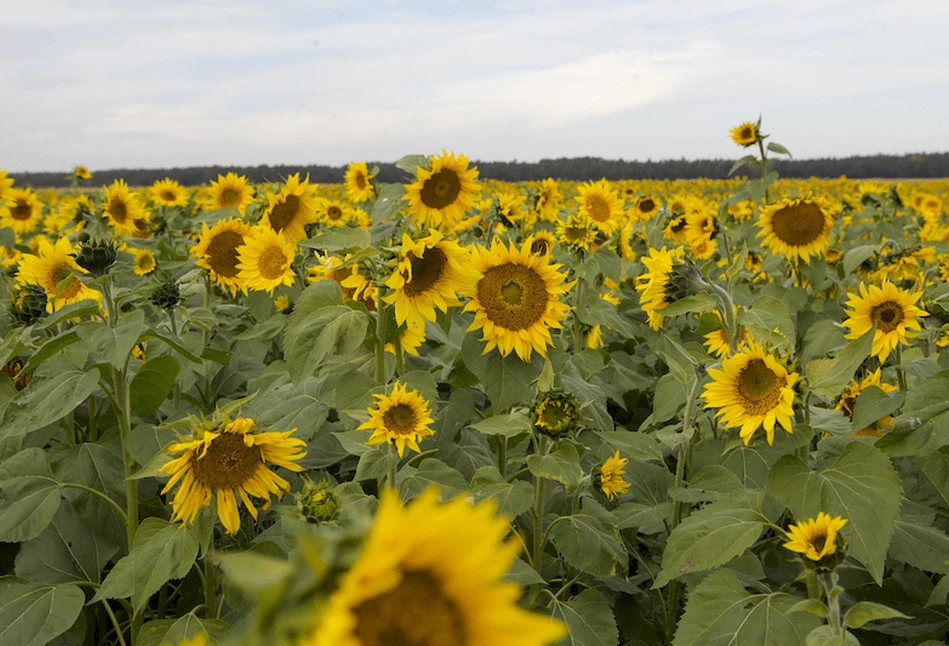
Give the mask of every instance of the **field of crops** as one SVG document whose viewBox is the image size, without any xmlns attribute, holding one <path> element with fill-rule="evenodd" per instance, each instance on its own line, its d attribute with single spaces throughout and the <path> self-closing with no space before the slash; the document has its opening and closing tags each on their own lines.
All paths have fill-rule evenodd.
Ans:
<svg viewBox="0 0 949 646">
<path fill-rule="evenodd" d="M 949 621 L 949 181 L 782 180 L 767 168 L 769 156 L 788 152 L 749 122 L 732 131 L 743 177 L 728 180 L 501 183 L 484 179 L 462 153 L 404 157 L 405 184 L 380 184 L 363 162 L 350 164 L 344 185 L 314 185 L 298 174 L 256 187 L 232 172 L 206 187 L 183 187 L 168 179 L 149 187 L 101 186 L 80 166 L 71 190 L 30 189 L 0 170 L 0 289 L 8 307 L 0 323 L 0 644 L 24 646 L 264 644 L 322 646 L 491 646 L 944 644 Z"/>
</svg>

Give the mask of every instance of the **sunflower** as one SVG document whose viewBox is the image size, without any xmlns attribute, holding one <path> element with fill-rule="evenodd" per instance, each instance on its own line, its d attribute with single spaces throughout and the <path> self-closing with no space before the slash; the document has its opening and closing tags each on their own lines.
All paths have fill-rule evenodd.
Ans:
<svg viewBox="0 0 949 646">
<path fill-rule="evenodd" d="M 585 252 L 590 250 L 597 238 L 597 227 L 591 219 L 581 214 L 571 214 L 564 220 L 558 221 L 556 228 L 558 240 L 563 247 L 576 252 Z"/>
<path fill-rule="evenodd" d="M 914 305 L 922 295 L 921 290 L 913 293 L 898 288 L 891 282 L 884 280 L 881 287 L 873 285 L 868 288 L 861 282 L 858 295 L 848 293 L 849 300 L 844 304 L 852 310 L 847 312 L 848 318 L 841 324 L 850 330 L 845 338 L 852 339 L 859 338 L 876 326 L 870 356 L 877 356 L 882 363 L 899 344 L 908 344 L 921 328 L 918 318 L 928 316 L 927 312 Z"/>
<path fill-rule="evenodd" d="M 226 176 L 219 174 L 216 181 L 212 181 L 209 188 L 204 191 L 204 195 L 200 200 L 201 205 L 204 210 L 235 209 L 240 215 L 244 215 L 246 209 L 254 200 L 254 189 L 243 175 L 239 176 L 233 172 L 229 172 Z"/>
<path fill-rule="evenodd" d="M 705 340 L 703 344 L 707 347 L 709 353 L 720 359 L 730 356 L 731 352 L 726 328 L 722 327 L 704 335 Z M 738 337 L 737 346 L 740 350 L 747 341 L 749 336 L 745 327 L 739 325 L 738 330 Z M 716 309 L 715 313 L 721 322 L 721 315 Z"/>
<path fill-rule="evenodd" d="M 36 230 L 42 218 L 43 205 L 36 194 L 27 186 L 26 188 L 10 188 L 3 195 L 3 201 L 0 207 L 0 227 L 8 227 L 12 229 L 18 234 L 22 235 L 31 233 Z"/>
<path fill-rule="evenodd" d="M 212 493 L 216 494 L 218 515 L 228 535 L 235 535 L 241 527 L 235 490 L 255 521 L 259 515 L 250 496 L 265 500 L 268 507 L 272 493 L 279 499 L 290 487 L 289 483 L 271 470 L 265 461 L 298 473 L 305 469 L 295 463 L 306 455 L 304 441 L 291 437 L 296 429 L 285 432 L 256 432 L 254 420 L 239 417 L 232 421 L 226 420 L 215 428 L 195 424 L 193 438 L 178 437 L 182 441 L 170 445 L 167 450 L 176 456 L 158 471 L 171 477 L 160 494 L 165 494 L 180 482 L 172 502 L 173 521 L 193 524 L 200 510 L 210 505 Z"/>
<path fill-rule="evenodd" d="M 599 480 L 601 490 L 611 501 L 628 490 L 631 485 L 623 479 L 628 458 L 624 458 L 620 457 L 620 451 L 616 450 L 615 454 L 609 457 L 601 467 Z"/>
<path fill-rule="evenodd" d="M 362 274 L 358 264 L 344 265 L 349 256 L 345 259 L 330 255 L 324 256 L 314 252 L 318 261 L 316 265 L 307 268 L 307 281 L 311 283 L 323 280 L 332 280 L 341 286 L 343 301 L 356 301 L 361 303 L 371 311 L 376 311 L 378 291 L 370 279 Z"/>
<path fill-rule="evenodd" d="M 654 197 L 648 196 L 644 196 L 637 200 L 636 204 L 635 213 L 638 220 L 644 222 L 651 221 L 659 211 L 659 203 Z"/>
<path fill-rule="evenodd" d="M 92 174 L 87 167 L 80 165 L 74 167 L 73 172 L 73 177 L 77 180 L 89 180 L 92 176 Z"/>
<path fill-rule="evenodd" d="M 283 235 L 294 243 L 306 239 L 307 235 L 305 229 L 306 225 L 316 222 L 317 218 L 316 212 L 317 200 L 309 184 L 309 176 L 301 182 L 298 173 L 289 176 L 285 184 L 277 194 L 268 195 L 268 205 L 258 224 L 262 226 L 266 226 Z"/>
<path fill-rule="evenodd" d="M 513 350 L 523 361 L 530 361 L 533 349 L 545 357 L 548 346 L 553 345 L 550 328 L 560 328 L 570 307 L 559 299 L 568 292 L 575 283 L 565 283 L 566 275 L 558 271 L 560 265 L 550 263 L 550 256 L 535 256 L 526 245 L 518 250 L 512 242 L 508 248 L 496 237 L 490 250 L 478 247 L 473 254 L 474 267 L 482 276 L 475 285 L 464 311 L 475 311 L 475 319 L 467 331 L 482 330 L 482 341 L 487 341 L 483 355 L 496 347 L 504 358 Z"/>
<path fill-rule="evenodd" d="M 431 158 L 431 169 L 416 167 L 416 181 L 406 187 L 406 193 L 403 199 L 409 202 L 409 210 L 412 217 L 421 227 L 433 227 L 451 230 L 459 223 L 472 208 L 480 193 L 477 168 L 469 168 L 469 159 L 463 155 L 456 155 L 443 150 L 441 156 Z"/>
<path fill-rule="evenodd" d="M 816 519 L 809 519 L 803 522 L 790 526 L 787 535 L 789 541 L 782 546 L 788 549 L 801 554 L 813 561 L 819 561 L 826 556 L 832 555 L 836 552 L 838 534 L 849 520 L 839 516 L 832 518 L 826 512 L 819 512 Z"/>
<path fill-rule="evenodd" d="M 27 254 L 22 256 L 16 278 L 17 283 L 23 285 L 37 285 L 43 288 L 47 298 L 46 310 L 52 312 L 65 305 L 91 298 L 97 300 L 101 300 L 101 292 L 91 289 L 81 282 L 77 275 L 88 273 L 76 263 L 72 246 L 67 238 L 59 238 L 53 246 L 44 236 L 37 239 L 37 255 Z"/>
<path fill-rule="evenodd" d="M 281 295 L 276 297 L 273 302 L 276 309 L 279 313 L 283 313 L 288 314 L 292 311 L 293 304 L 289 296 L 285 295 Z"/>
<path fill-rule="evenodd" d="M 209 271 L 212 279 L 225 289 L 229 289 L 234 297 L 239 289 L 246 294 L 246 286 L 240 278 L 238 250 L 245 242 L 245 238 L 250 234 L 250 227 L 237 217 L 216 222 L 210 229 L 202 221 L 202 232 L 199 237 L 198 244 L 191 249 L 191 254 L 195 256 L 197 265 Z"/>
<path fill-rule="evenodd" d="M 464 496 L 440 505 L 436 488 L 430 488 L 404 507 L 395 491 L 384 490 L 376 517 L 359 556 L 330 598 L 313 632 L 301 646 L 384 646 L 407 645 L 452 646 L 545 646 L 568 635 L 562 622 L 524 610 L 516 603 L 523 593 L 519 585 L 503 580 L 520 550 L 520 540 L 504 540 L 510 531 L 509 519 L 496 515 L 496 503 L 490 499 L 473 506 Z"/>
<path fill-rule="evenodd" d="M 789 373 L 785 367 L 759 344 L 751 341 L 748 346 L 722 362 L 722 369 L 709 369 L 708 374 L 713 380 L 704 387 L 705 408 L 718 408 L 716 415 L 729 428 L 740 427 L 740 434 L 746 446 L 757 429 L 764 425 L 769 445 L 773 444 L 775 424 L 779 423 L 787 432 L 792 433 L 792 423 L 794 392 L 793 387 L 798 378 L 798 373 Z"/>
<path fill-rule="evenodd" d="M 137 249 L 133 251 L 133 269 L 135 274 L 139 276 L 144 276 L 152 272 L 157 267 L 157 262 L 154 253 L 148 249 Z"/>
<path fill-rule="evenodd" d="M 619 238 L 619 252 L 622 259 L 628 262 L 634 262 L 637 258 L 637 254 L 633 248 L 634 238 L 637 235 L 633 223 L 628 223 L 622 228 Z"/>
<path fill-rule="evenodd" d="M 344 183 L 346 200 L 356 203 L 372 201 L 375 197 L 375 189 L 372 183 L 372 178 L 365 162 L 354 162 L 349 164 L 345 173 Z"/>
<path fill-rule="evenodd" d="M 8 170 L 0 168 L 0 200 L 4 200 L 7 199 L 8 192 L 14 184 L 14 179 L 8 176 Z"/>
<path fill-rule="evenodd" d="M 756 125 L 751 122 L 745 122 L 730 130 L 730 135 L 733 142 L 744 147 L 748 147 L 753 145 L 758 141 L 759 133 Z"/>
<path fill-rule="evenodd" d="M 180 184 L 176 181 L 166 177 L 165 179 L 156 181 L 150 189 L 150 193 L 157 204 L 170 207 L 179 206 L 187 206 L 189 195 L 187 190 Z"/>
<path fill-rule="evenodd" d="M 267 291 L 272 297 L 274 289 L 282 285 L 293 286 L 295 275 L 291 267 L 295 254 L 296 246 L 279 233 L 268 227 L 254 226 L 244 240 L 244 244 L 237 249 L 238 259 L 237 269 L 239 270 L 238 279 L 246 288 L 258 291 Z"/>
<path fill-rule="evenodd" d="M 688 233 L 688 217 L 684 214 L 672 216 L 663 230 L 663 237 L 667 240 L 677 243 L 683 243 L 687 241 Z"/>
<path fill-rule="evenodd" d="M 357 429 L 372 429 L 373 433 L 367 442 L 369 446 L 385 443 L 391 443 L 396 447 L 399 457 L 403 456 L 406 446 L 417 452 L 421 452 L 417 442 L 424 437 L 434 435 L 435 431 L 431 427 L 433 421 L 428 401 L 416 390 L 409 390 L 406 386 L 396 381 L 389 395 L 373 395 L 377 400 L 373 408 L 368 409 L 371 418 Z"/>
<path fill-rule="evenodd" d="M 534 196 L 534 201 L 531 208 L 535 213 L 538 219 L 549 222 L 556 222 L 563 202 L 563 197 L 559 189 L 558 182 L 551 177 L 542 181 Z"/>
<path fill-rule="evenodd" d="M 316 210 L 317 220 L 330 227 L 340 227 L 349 224 L 353 219 L 354 215 L 352 207 L 344 202 L 337 200 L 320 199 Z"/>
<path fill-rule="evenodd" d="M 836 410 L 843 412 L 851 419 L 853 418 L 855 402 L 859 395 L 868 387 L 876 386 L 886 393 L 897 391 L 897 386 L 881 382 L 881 371 L 879 368 L 869 374 L 861 381 L 853 380 L 845 389 L 841 395 L 835 407 Z M 863 436 L 882 437 L 882 429 L 893 428 L 892 416 L 887 415 L 867 427 L 852 433 L 853 436 Z"/>
<path fill-rule="evenodd" d="M 574 432 L 579 428 L 581 417 L 581 406 L 577 400 L 572 394 L 561 391 L 551 391 L 543 393 L 536 398 L 531 408 L 531 416 L 535 429 L 544 434 L 553 437 L 559 437 Z"/>
<path fill-rule="evenodd" d="M 618 196 L 617 190 L 606 180 L 580 185 L 577 190 L 579 194 L 575 199 L 579 204 L 579 215 L 587 217 L 592 220 L 596 227 L 606 235 L 611 235 L 618 228 L 623 225 L 623 202 Z"/>
<path fill-rule="evenodd" d="M 537 230 L 524 241 L 524 245 L 530 249 L 532 254 L 543 256 L 552 254 L 557 241 L 556 237 L 551 232 L 544 230 Z"/>
<path fill-rule="evenodd" d="M 400 333 L 399 338 L 401 348 L 403 353 L 415 356 L 419 356 L 418 348 L 426 341 L 425 324 L 413 323 L 407 321 L 405 329 Z M 389 342 L 384 347 L 385 351 L 394 355 L 396 351 L 394 342 Z"/>
<path fill-rule="evenodd" d="M 640 304 L 643 310 L 647 314 L 649 326 L 654 330 L 658 330 L 662 328 L 664 320 L 661 310 L 674 300 L 670 298 L 668 292 L 671 287 L 671 279 L 674 267 L 684 257 L 684 250 L 680 248 L 668 250 L 664 247 L 658 250 L 651 247 L 648 257 L 643 257 L 642 262 L 649 271 L 638 278 L 635 288 L 640 292 Z"/>
<path fill-rule="evenodd" d="M 456 242 L 445 239 L 439 231 L 430 230 L 429 235 L 416 241 L 406 234 L 403 234 L 399 265 L 386 282 L 386 286 L 393 291 L 383 298 L 387 303 L 394 304 L 396 319 L 400 326 L 407 321 L 424 324 L 425 320 L 436 321 L 435 308 L 447 313 L 448 307 L 460 305 L 459 293 L 468 291 L 481 275 L 471 268 L 468 251 Z"/>
<path fill-rule="evenodd" d="M 762 228 L 757 237 L 762 239 L 762 245 L 773 253 L 782 255 L 790 260 L 800 260 L 808 264 L 811 256 L 821 256 L 829 244 L 833 218 L 821 201 L 814 198 L 784 199 L 783 201 L 768 207 L 759 215 L 758 226 Z"/>
<path fill-rule="evenodd" d="M 512 223 L 517 222 L 524 219 L 528 214 L 525 209 L 526 203 L 525 197 L 519 193 L 507 192 L 502 192 L 497 195 L 497 213 Z"/>
<path fill-rule="evenodd" d="M 147 221 L 148 216 L 138 194 L 130 191 L 125 181 L 121 179 L 116 179 L 111 186 L 106 188 L 105 196 L 104 215 L 107 220 L 115 229 L 117 234 L 121 236 L 133 236 L 136 232 L 136 220 Z"/>
</svg>

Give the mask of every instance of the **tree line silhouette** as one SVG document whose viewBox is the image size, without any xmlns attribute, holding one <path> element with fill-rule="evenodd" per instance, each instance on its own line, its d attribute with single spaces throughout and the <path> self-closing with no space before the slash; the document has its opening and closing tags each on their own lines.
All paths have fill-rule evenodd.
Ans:
<svg viewBox="0 0 949 646">
<path fill-rule="evenodd" d="M 709 178 L 718 179 L 726 177 L 735 160 L 725 159 L 611 160 L 597 157 L 543 159 L 537 162 L 510 161 L 506 162 L 473 161 L 482 178 L 509 181 L 542 180 L 551 177 L 562 180 L 683 179 Z M 793 160 L 769 159 L 769 167 L 785 177 L 805 178 L 810 177 L 832 178 L 844 175 L 850 178 L 883 178 L 892 179 L 949 177 L 949 152 L 896 155 L 877 155 Z M 114 179 L 123 178 L 132 186 L 145 186 L 167 177 L 189 186 L 205 184 L 228 172 L 235 172 L 255 183 L 282 181 L 292 173 L 309 174 L 311 183 L 337 183 L 343 181 L 346 166 L 308 165 L 261 165 L 257 166 L 210 166 L 181 168 L 93 170 L 91 185 L 110 184 Z M 18 185 L 31 185 L 37 187 L 65 187 L 70 185 L 70 174 L 61 172 L 11 172 Z M 411 177 L 392 163 L 368 162 L 368 167 L 379 166 L 378 182 L 405 182 Z M 755 170 L 742 169 L 738 175 L 756 174 Z"/>
</svg>

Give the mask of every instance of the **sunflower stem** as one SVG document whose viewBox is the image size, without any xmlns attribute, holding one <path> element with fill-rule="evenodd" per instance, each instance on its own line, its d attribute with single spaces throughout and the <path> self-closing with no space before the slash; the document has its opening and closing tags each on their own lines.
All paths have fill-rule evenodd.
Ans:
<svg viewBox="0 0 949 646">
<path fill-rule="evenodd" d="M 764 147 L 763 138 L 758 135 L 757 142 L 761 157 L 760 165 L 761 171 L 761 182 L 763 184 L 767 176 L 768 160 Z M 770 200 L 769 188 L 765 188 L 763 200 L 767 204 Z"/>
<path fill-rule="evenodd" d="M 902 350 L 901 346 L 898 342 L 895 349 L 895 366 L 897 374 L 898 383 L 900 392 L 906 392 L 907 388 L 906 375 L 902 365 Z"/>
<path fill-rule="evenodd" d="M 498 465 L 501 476 L 501 478 L 506 480 L 507 448 L 507 438 L 503 435 L 499 437 L 498 456 Z"/>
<path fill-rule="evenodd" d="M 820 579 L 822 585 L 824 589 L 828 611 L 828 623 L 836 638 L 840 640 L 839 643 L 844 645 L 845 633 L 842 621 L 839 597 L 842 590 L 837 587 L 838 576 L 835 570 L 822 575 Z"/>
<path fill-rule="evenodd" d="M 401 340 L 401 333 L 397 331 L 393 339 L 393 343 L 395 352 L 395 374 L 400 377 L 404 371 L 404 355 Z"/>
<path fill-rule="evenodd" d="M 204 574 L 204 591 L 206 611 L 206 619 L 214 619 L 216 590 L 217 584 L 214 566 L 209 553 L 206 553 L 203 558 Z"/>
<path fill-rule="evenodd" d="M 174 309 L 169 309 L 168 313 L 170 324 L 170 330 L 174 338 L 178 338 L 178 328 Z M 175 410 L 179 410 L 180 398 L 180 384 L 176 377 L 173 387 L 173 402 Z"/>
<path fill-rule="evenodd" d="M 387 472 L 387 483 L 389 487 L 394 490 L 397 490 L 396 483 L 396 479 L 399 462 L 398 456 L 396 454 L 396 448 L 394 444 L 390 442 L 389 447 L 389 464 Z"/>
<path fill-rule="evenodd" d="M 378 384 L 385 384 L 385 355 L 386 319 L 387 309 L 382 300 L 382 286 L 379 286 L 379 293 L 378 304 L 376 312 L 376 326 L 374 338 L 375 364 L 375 378 Z"/>
<path fill-rule="evenodd" d="M 713 281 L 707 280 L 703 277 L 701 281 L 704 285 L 720 302 L 723 323 L 727 334 L 730 352 L 733 353 L 737 351 L 738 336 L 734 302 L 727 290 L 724 289 Z"/>
<path fill-rule="evenodd" d="M 535 497 L 532 514 L 533 518 L 532 553 L 532 565 L 536 572 L 542 577 L 544 543 L 543 520 L 545 478 L 537 477 L 535 483 Z M 538 456 L 546 453 L 546 446 L 545 439 L 541 436 L 535 436 Z M 532 585 L 531 597 L 531 603 L 535 603 L 540 593 L 540 584 Z"/>
<path fill-rule="evenodd" d="M 584 281 L 580 278 L 577 282 L 575 293 L 576 297 L 573 315 L 573 353 L 577 354 L 583 349 L 582 327 L 582 323 L 579 318 L 578 313 L 583 301 L 584 293 Z"/>
</svg>

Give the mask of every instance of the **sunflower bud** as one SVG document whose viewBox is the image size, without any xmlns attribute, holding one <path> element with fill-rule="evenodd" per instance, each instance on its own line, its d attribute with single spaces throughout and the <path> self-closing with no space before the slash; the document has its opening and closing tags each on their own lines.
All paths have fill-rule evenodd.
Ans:
<svg viewBox="0 0 949 646">
<path fill-rule="evenodd" d="M 300 514 L 307 522 L 316 524 L 332 522 L 338 517 L 338 501 L 334 492 L 328 488 L 326 481 L 315 483 L 305 481 L 302 493 L 295 494 L 296 502 L 296 507 Z"/>
<path fill-rule="evenodd" d="M 540 395 L 534 402 L 531 408 L 531 415 L 534 426 L 538 431 L 552 437 L 560 437 L 575 432 L 579 426 L 581 406 L 573 395 L 562 391 L 548 391 Z"/>
<path fill-rule="evenodd" d="M 47 315 L 47 298 L 45 292 L 41 287 L 34 285 L 24 285 L 15 290 L 12 295 L 10 305 L 10 316 L 14 325 L 30 325 Z"/>
<path fill-rule="evenodd" d="M 674 263 L 670 272 L 668 281 L 664 291 L 666 303 L 674 303 L 688 296 L 693 295 L 705 289 L 706 285 L 698 269 L 690 259 L 683 259 Z"/>
<path fill-rule="evenodd" d="M 156 306 L 163 309 L 170 310 L 174 308 L 180 301 L 180 290 L 176 282 L 171 279 L 165 279 L 153 290 L 150 296 L 150 301 Z"/>
<path fill-rule="evenodd" d="M 79 252 L 76 256 L 76 263 L 81 267 L 86 270 L 94 277 L 100 277 L 108 273 L 115 261 L 117 256 L 116 245 L 112 240 L 105 241 L 101 240 L 92 240 L 83 244 Z"/>
</svg>

